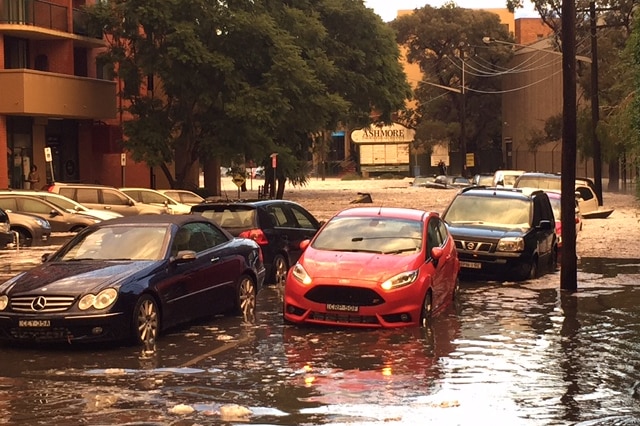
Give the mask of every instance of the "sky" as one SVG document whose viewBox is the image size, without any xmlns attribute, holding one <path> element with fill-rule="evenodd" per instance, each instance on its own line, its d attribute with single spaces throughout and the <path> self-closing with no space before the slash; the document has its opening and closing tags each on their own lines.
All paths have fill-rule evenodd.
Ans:
<svg viewBox="0 0 640 426">
<path fill-rule="evenodd" d="M 448 0 L 365 0 L 364 2 L 367 7 L 373 9 L 376 13 L 382 17 L 383 21 L 387 22 L 396 18 L 397 10 L 409 10 L 423 7 L 428 4 L 433 7 L 440 7 Z M 506 0 L 454 0 L 458 6 L 466 8 L 506 8 Z M 515 18 L 537 16 L 530 2 L 526 1 L 524 9 L 516 10 Z"/>
</svg>

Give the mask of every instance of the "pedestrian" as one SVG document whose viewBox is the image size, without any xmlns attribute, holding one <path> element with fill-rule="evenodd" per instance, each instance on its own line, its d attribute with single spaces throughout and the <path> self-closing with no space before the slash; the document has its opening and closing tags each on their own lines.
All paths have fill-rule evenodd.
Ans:
<svg viewBox="0 0 640 426">
<path fill-rule="evenodd" d="M 37 185 L 40 181 L 40 176 L 37 170 L 37 166 L 35 164 L 31 166 L 31 170 L 28 176 L 27 181 L 27 189 L 37 189 Z"/>
<path fill-rule="evenodd" d="M 440 160 L 438 164 L 439 169 L 440 173 L 440 175 L 446 175 L 446 164 L 443 162 L 445 161 Z"/>
</svg>

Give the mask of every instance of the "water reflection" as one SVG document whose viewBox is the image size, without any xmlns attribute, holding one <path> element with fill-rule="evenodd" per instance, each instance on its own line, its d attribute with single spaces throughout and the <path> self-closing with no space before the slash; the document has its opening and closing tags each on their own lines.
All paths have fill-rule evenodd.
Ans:
<svg viewBox="0 0 640 426">
<path fill-rule="evenodd" d="M 640 293 L 633 270 L 640 262 L 611 260 L 600 265 L 582 258 L 578 292 L 571 294 L 559 291 L 559 273 L 520 283 L 475 282 L 463 283 L 459 304 L 435 319 L 430 329 L 370 330 L 303 328 L 282 324 L 280 297 L 275 289 L 267 289 L 260 295 L 256 320 L 248 323 L 239 318 L 219 317 L 176 330 L 158 340 L 155 348 L 116 347 L 3 347 L 0 353 L 0 418 L 9 423 L 104 424 L 124 423 L 171 424 L 209 424 L 222 422 L 221 409 L 234 404 L 250 411 L 251 416 L 237 423 L 285 425 L 296 424 L 344 424 L 407 425 L 433 423 L 448 425 L 490 421 L 494 424 L 525 425 L 640 425 L 640 342 Z M 174 408 L 182 406 L 191 408 L 183 413 Z"/>
</svg>

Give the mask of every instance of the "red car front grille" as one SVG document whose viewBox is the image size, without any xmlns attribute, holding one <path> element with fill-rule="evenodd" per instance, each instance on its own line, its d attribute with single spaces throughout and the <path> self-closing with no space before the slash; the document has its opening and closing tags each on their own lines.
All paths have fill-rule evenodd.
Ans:
<svg viewBox="0 0 640 426">
<path fill-rule="evenodd" d="M 361 324 L 374 325 L 379 324 L 377 317 L 373 316 L 367 316 L 350 314 L 340 313 L 329 313 L 311 312 L 308 319 L 313 320 L 330 322 L 334 323 L 338 323 Z"/>
<path fill-rule="evenodd" d="M 313 288 L 305 294 L 305 298 L 317 303 L 330 304 L 342 304 L 356 306 L 374 306 L 383 304 L 385 301 L 377 292 L 371 289 L 356 287 L 329 285 L 321 285 Z"/>
</svg>

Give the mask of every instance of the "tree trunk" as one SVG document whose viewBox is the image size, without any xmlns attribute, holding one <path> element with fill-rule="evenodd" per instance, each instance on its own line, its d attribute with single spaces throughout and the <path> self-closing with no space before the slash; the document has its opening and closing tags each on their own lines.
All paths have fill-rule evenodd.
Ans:
<svg viewBox="0 0 640 426">
<path fill-rule="evenodd" d="M 619 192 L 619 158 L 614 158 L 609 163 L 609 174 L 608 191 L 613 192 Z"/>
<path fill-rule="evenodd" d="M 204 178 L 204 185 L 205 191 L 208 196 L 221 196 L 221 181 L 222 177 L 220 172 L 221 162 L 220 158 L 216 157 L 207 161 L 203 166 Z"/>
</svg>

